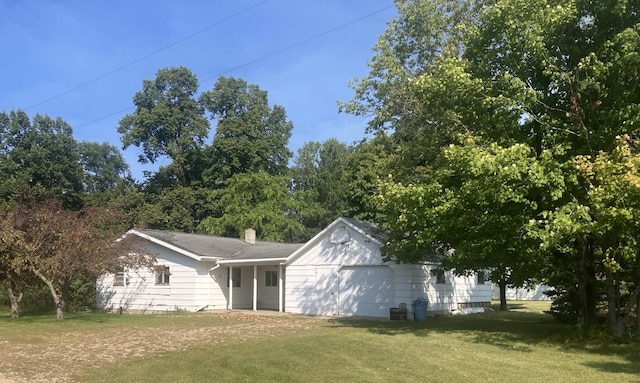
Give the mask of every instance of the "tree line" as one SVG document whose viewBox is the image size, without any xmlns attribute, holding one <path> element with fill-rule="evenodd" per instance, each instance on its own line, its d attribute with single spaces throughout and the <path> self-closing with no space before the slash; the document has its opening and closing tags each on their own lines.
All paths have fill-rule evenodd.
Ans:
<svg viewBox="0 0 640 383">
<path fill-rule="evenodd" d="M 14 111 L 0 115 L 2 130 L 0 169 L 4 177 L 0 191 L 5 211 L 11 212 L 25 202 L 53 197 L 74 211 L 97 206 L 118 209 L 123 227 L 130 225 L 238 237 L 246 227 L 256 228 L 258 238 L 274 241 L 303 242 L 340 215 L 374 221 L 388 240 L 382 250 L 387 258 L 401 262 L 440 261 L 458 274 L 488 272 L 501 291 L 501 307 L 506 309 L 505 289 L 544 282 L 553 288 L 552 314 L 587 331 L 606 323 L 611 336 L 640 335 L 640 158 L 638 154 L 640 113 L 640 24 L 637 0 L 396 0 L 397 13 L 374 47 L 367 76 L 353 81 L 354 98 L 339 104 L 340 110 L 367 119 L 370 138 L 349 145 L 333 139 L 307 143 L 294 155 L 287 145 L 293 126 L 282 106 L 269 104 L 266 91 L 239 78 L 219 77 L 211 90 L 200 91 L 196 76 L 186 67 L 162 69 L 133 96 L 134 112 L 122 118 L 117 127 L 124 148 L 138 146 L 142 164 L 169 157 L 170 163 L 149 174 L 141 185 L 133 182 L 118 149 L 107 144 L 75 143 L 69 126 L 61 120 Z"/>
</svg>

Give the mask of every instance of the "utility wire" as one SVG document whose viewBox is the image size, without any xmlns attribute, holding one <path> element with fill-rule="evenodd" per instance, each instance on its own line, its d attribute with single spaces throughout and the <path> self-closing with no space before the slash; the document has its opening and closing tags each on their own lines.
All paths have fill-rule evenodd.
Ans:
<svg viewBox="0 0 640 383">
<path fill-rule="evenodd" d="M 189 39 L 236 17 L 266 2 L 268 0 L 263 0 L 225 18 L 207 26 L 180 39 L 153 51 L 141 57 L 123 65 L 112 70 L 63 92 L 55 95 L 30 106 L 24 109 L 26 111 L 66 95 L 93 83 L 142 61 L 150 57 L 166 50 Z"/>
<path fill-rule="evenodd" d="M 205 82 L 213 79 L 221 75 L 229 73 L 245 67 L 268 58 L 301 45 L 346 27 L 394 7 L 394 4 L 380 9 L 327 30 L 299 41 L 283 48 L 276 50 L 257 58 L 231 68 L 219 73 L 219 74 L 208 77 L 199 81 L 199 86 Z M 134 109 L 136 107 L 129 107 L 116 112 L 113 112 L 95 119 L 75 126 L 77 128 L 83 127 L 127 111 Z"/>
</svg>

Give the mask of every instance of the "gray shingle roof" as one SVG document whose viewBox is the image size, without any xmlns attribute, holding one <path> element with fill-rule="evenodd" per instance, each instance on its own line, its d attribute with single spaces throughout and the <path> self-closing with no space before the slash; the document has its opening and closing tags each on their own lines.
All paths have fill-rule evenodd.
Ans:
<svg viewBox="0 0 640 383">
<path fill-rule="evenodd" d="M 290 255 L 304 244 L 291 244 L 256 241 L 255 244 L 249 244 L 240 239 L 188 233 L 173 232 L 161 230 L 145 229 L 138 231 L 144 234 L 200 256 L 211 257 L 217 257 L 222 259 L 237 260 L 248 260 L 278 258 L 284 258 Z"/>
</svg>

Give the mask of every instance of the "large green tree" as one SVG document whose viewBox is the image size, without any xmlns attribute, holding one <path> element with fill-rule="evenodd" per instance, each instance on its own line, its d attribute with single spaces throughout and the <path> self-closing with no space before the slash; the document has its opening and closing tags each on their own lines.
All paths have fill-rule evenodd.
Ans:
<svg viewBox="0 0 640 383">
<path fill-rule="evenodd" d="M 210 151 L 211 166 L 206 173 L 206 183 L 217 187 L 236 174 L 263 171 L 273 176 L 284 176 L 288 171 L 288 162 L 292 155 L 287 146 L 293 126 L 287 119 L 285 109 L 280 105 L 269 106 L 267 92 L 252 84 L 248 84 L 244 79 L 222 76 L 217 80 L 212 90 L 202 93 L 199 100 L 217 123 L 216 131 Z"/>
<path fill-rule="evenodd" d="M 131 146 L 142 147 L 142 153 L 138 156 L 141 163 L 154 163 L 163 156 L 167 156 L 172 160 L 176 170 L 176 182 L 183 186 L 187 184 L 186 174 L 187 158 L 190 152 L 200 150 L 208 134 L 209 124 L 204 115 L 204 110 L 196 98 L 199 83 L 196 76 L 188 69 L 184 67 L 172 67 L 159 70 L 154 80 L 143 80 L 142 89 L 134 95 L 133 102 L 136 108 L 135 112 L 124 117 L 120 120 L 118 128 L 124 148 Z"/>
<path fill-rule="evenodd" d="M 6 113 L 0 113 L 0 133 L 1 137 L 0 171 L 2 175 L 1 198 L 5 202 L 25 193 L 34 196 L 42 196 L 46 194 L 63 198 L 70 202 L 78 199 L 78 195 L 82 190 L 82 184 L 83 174 L 79 159 L 77 143 L 72 134 L 72 127 L 60 118 L 53 119 L 47 116 L 35 115 L 31 121 L 25 112 L 19 110 Z"/>
<path fill-rule="evenodd" d="M 426 174 L 436 172 L 443 149 L 456 141 L 461 134 L 471 134 L 484 146 L 496 144 L 506 149 L 518 144 L 528 145 L 539 160 L 551 152 L 555 167 L 565 171 L 565 186 L 562 195 L 549 198 L 551 192 L 542 193 L 531 201 L 537 204 L 530 217 L 535 224 L 530 228 L 537 242 L 548 240 L 542 233 L 553 232 L 554 225 L 566 225 L 562 243 L 537 249 L 547 254 L 542 268 L 558 271 L 552 282 L 560 287 L 575 285 L 575 310 L 582 328 L 587 329 L 595 320 L 599 285 L 607 271 L 601 267 L 614 231 L 608 233 L 606 243 L 594 228 L 594 220 L 605 222 L 606 215 L 592 215 L 598 204 L 590 196 L 585 178 L 571 169 L 576 159 L 586 156 L 601 158 L 616 147 L 616 136 L 627 134 L 633 139 L 638 138 L 640 50 L 638 1 L 625 0 L 587 1 L 573 0 L 501 0 L 482 2 L 435 0 L 415 1 L 397 0 L 398 13 L 376 45 L 370 75 L 355 83 L 355 100 L 345 105 L 347 110 L 360 114 L 373 113 L 372 127 L 389 128 L 397 161 L 393 168 L 399 181 L 428 185 Z M 636 283 L 627 279 L 621 286 Z"/>
<path fill-rule="evenodd" d="M 333 138 L 323 142 L 307 142 L 299 150 L 291 169 L 293 186 L 293 192 L 310 197 L 306 201 L 309 206 L 316 206 L 316 214 L 304 217 L 303 223 L 312 232 L 317 233 L 338 217 L 348 215 L 348 194 L 349 190 L 348 177 L 349 171 L 347 162 L 352 150 L 346 145 Z"/>
<path fill-rule="evenodd" d="M 304 233 L 304 227 L 297 219 L 299 206 L 289 190 L 289 179 L 284 176 L 273 176 L 263 171 L 252 173 L 240 173 L 233 176 L 225 182 L 225 187 L 212 192 L 210 198 L 217 208 L 216 215 L 203 219 L 197 230 L 205 233 L 238 238 L 242 236 L 246 228 L 255 228 L 257 238 L 264 240 L 280 242 L 299 242 Z"/>
</svg>

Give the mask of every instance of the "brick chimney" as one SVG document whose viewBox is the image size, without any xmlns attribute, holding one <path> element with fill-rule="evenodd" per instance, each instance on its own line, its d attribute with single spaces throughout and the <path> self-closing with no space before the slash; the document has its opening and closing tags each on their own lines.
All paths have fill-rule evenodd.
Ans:
<svg viewBox="0 0 640 383">
<path fill-rule="evenodd" d="M 244 241 L 248 244 L 255 244 L 255 240 L 256 234 L 255 230 L 251 228 L 249 228 L 245 230 Z"/>
</svg>

